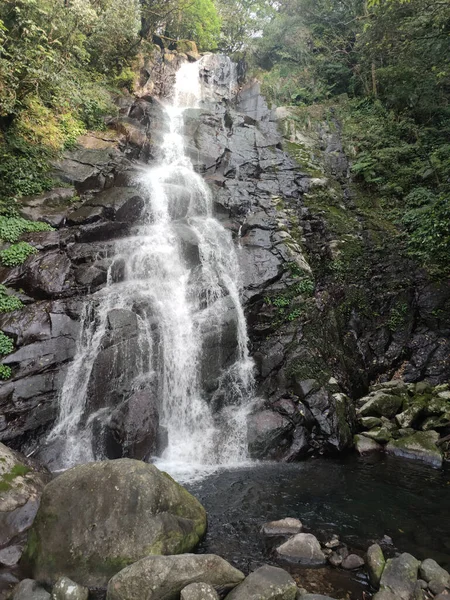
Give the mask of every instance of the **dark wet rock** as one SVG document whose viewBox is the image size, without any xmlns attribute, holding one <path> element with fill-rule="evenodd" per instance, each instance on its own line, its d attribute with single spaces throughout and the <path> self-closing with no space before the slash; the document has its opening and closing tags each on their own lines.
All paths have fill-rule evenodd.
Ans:
<svg viewBox="0 0 450 600">
<path fill-rule="evenodd" d="M 403 600 L 412 600 L 415 596 L 416 587 L 420 562 L 411 555 L 406 552 L 395 558 L 387 560 L 380 581 L 380 591 L 390 592 Z"/>
<path fill-rule="evenodd" d="M 355 554 L 350 554 L 344 559 L 343 560 L 341 565 L 343 569 L 350 570 L 355 570 L 360 568 L 365 565 L 364 560 L 364 559 L 359 556 Z"/>
<path fill-rule="evenodd" d="M 301 521 L 295 518 L 288 517 L 280 520 L 276 521 L 269 522 L 263 525 L 262 529 L 262 533 L 267 536 L 294 535 L 301 532 L 303 527 Z"/>
<path fill-rule="evenodd" d="M 20 214 L 25 218 L 32 220 L 45 222 L 54 227 L 61 227 L 65 222 L 68 214 L 73 208 L 72 200 L 76 197 L 76 191 L 74 187 L 58 187 L 39 195 L 27 197 L 20 202 Z"/>
<path fill-rule="evenodd" d="M 199 582 L 201 583 L 192 583 L 187 586 L 183 588 L 180 594 L 180 600 L 219 600 L 219 596 L 214 587 L 210 584 Z"/>
<path fill-rule="evenodd" d="M 381 578 L 385 565 L 385 560 L 383 552 L 381 548 L 378 544 L 373 544 L 368 548 L 366 557 L 367 567 L 370 582 L 373 587 L 378 588 L 380 583 Z"/>
<path fill-rule="evenodd" d="M 50 594 L 36 581 L 29 579 L 25 579 L 16 586 L 12 595 L 12 600 L 51 600 Z"/>
<path fill-rule="evenodd" d="M 28 537 L 28 542 L 24 555 L 26 564 L 38 581 L 53 583 L 64 574 L 81 585 L 97 587 L 105 586 L 108 580 L 123 567 L 151 554 L 173 554 L 187 552 L 194 548 L 204 534 L 206 527 L 206 514 L 200 503 L 175 481 L 152 465 L 128 459 L 121 459 L 78 466 L 63 473 L 45 488 L 37 515 Z"/>
<path fill-rule="evenodd" d="M 53 587 L 51 596 L 52 600 L 88 600 L 89 592 L 88 588 L 79 585 L 70 579 L 66 577 L 60 577 Z"/>
<path fill-rule="evenodd" d="M 112 436 L 112 454 L 109 458 L 125 457 L 143 460 L 147 459 L 156 453 L 158 446 L 159 416 L 158 401 L 154 390 L 149 388 L 135 393 L 112 412 L 107 428 Z"/>
<path fill-rule="evenodd" d="M 33 461 L 8 448 L 0 443 L 0 546 L 5 546 L 13 542 L 16 537 L 28 530 L 32 523 L 38 509 L 41 495 L 46 484 L 49 480 L 50 476 L 46 469 L 40 467 Z M 5 561 L 11 563 L 17 555 L 18 549 L 11 549 L 3 550 Z"/>
<path fill-rule="evenodd" d="M 283 446 L 283 440 L 287 445 L 287 440 L 292 432 L 293 426 L 289 420 L 281 415 L 268 410 L 251 415 L 247 418 L 247 424 L 249 451 L 253 458 L 261 458 L 275 455 Z"/>
<path fill-rule="evenodd" d="M 392 440 L 386 447 L 386 452 L 393 455 L 423 462 L 435 467 L 440 468 L 443 461 L 442 452 L 436 444 L 440 437 L 438 433 L 434 431 L 427 431 L 425 432 L 416 432 L 411 435 L 396 440 Z"/>
<path fill-rule="evenodd" d="M 244 579 L 244 575 L 223 559 L 215 555 L 207 554 L 202 555 L 185 554 L 178 556 L 149 556 L 138 561 L 118 573 L 108 582 L 107 600 L 135 600 L 140 597 L 149 600 L 164 600 L 179 597 L 181 590 L 192 583 L 204 583 L 209 584 L 222 595 L 237 585 Z M 155 581 L 155 573 L 159 574 Z"/>
<path fill-rule="evenodd" d="M 321 549 L 320 543 L 313 534 L 299 533 L 277 548 L 276 552 L 279 557 L 301 563 L 307 565 L 321 565 L 326 563 L 326 559 Z"/>
<path fill-rule="evenodd" d="M 294 580 L 287 572 L 279 568 L 267 565 L 264 565 L 252 573 L 239 585 L 233 589 L 227 597 L 227 600 L 296 600 L 298 589 Z"/>
<path fill-rule="evenodd" d="M 100 191 L 105 186 L 107 174 L 113 170 L 116 161 L 120 159 L 120 153 L 114 148 L 107 148 L 97 149 L 82 148 L 67 152 L 63 158 L 54 164 L 55 173 L 61 180 L 74 186 L 74 187 L 79 194 L 87 191 Z"/>
<path fill-rule="evenodd" d="M 71 263 L 66 254 L 57 250 L 53 250 L 44 254 L 39 254 L 27 260 L 23 268 L 22 274 L 16 284 L 21 286 L 26 292 L 38 298 L 54 298 L 66 295 L 69 291 L 72 284 L 71 271 Z"/>
<path fill-rule="evenodd" d="M 283 457 L 283 462 L 292 462 L 300 459 L 306 456 L 310 449 L 310 434 L 307 428 L 302 426 L 297 426 L 294 431 L 292 437 L 292 442 L 287 453 Z"/>
</svg>

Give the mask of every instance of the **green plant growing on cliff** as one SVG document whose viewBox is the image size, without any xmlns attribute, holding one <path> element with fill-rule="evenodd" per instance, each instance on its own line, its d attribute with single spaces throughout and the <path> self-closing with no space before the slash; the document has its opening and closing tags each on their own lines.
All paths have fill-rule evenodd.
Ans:
<svg viewBox="0 0 450 600">
<path fill-rule="evenodd" d="M 295 284 L 295 290 L 298 294 L 302 294 L 308 296 L 312 296 L 314 292 L 315 286 L 314 281 L 308 278 L 306 278 Z"/>
<path fill-rule="evenodd" d="M 20 309 L 24 306 L 20 299 L 13 295 L 8 294 L 8 289 L 5 285 L 0 285 L 0 313 L 5 313 Z"/>
<path fill-rule="evenodd" d="M 12 339 L 1 331 L 0 332 L 0 356 L 4 356 L 11 353 L 14 349 L 14 343 Z"/>
<path fill-rule="evenodd" d="M 28 257 L 38 252 L 36 248 L 26 242 L 20 242 L 16 244 L 13 244 L 4 250 L 0 251 L 0 260 L 3 265 L 7 267 L 14 267 L 23 264 Z"/>
<path fill-rule="evenodd" d="M 2 331 L 0 331 L 0 356 L 5 356 L 11 353 L 14 349 L 14 344 L 13 340 Z M 12 371 L 10 367 L 6 365 L 0 364 L 0 379 L 5 380 L 11 378 Z"/>
<path fill-rule="evenodd" d="M 10 367 L 6 365 L 0 364 L 0 379 L 2 380 L 6 380 L 10 378 L 12 374 L 12 371 Z"/>
<path fill-rule="evenodd" d="M 14 217 L 0 216 L 0 240 L 11 243 L 16 242 L 23 233 L 49 231 L 53 231 L 52 227 L 46 223 L 32 221 L 19 217 Z"/>
<path fill-rule="evenodd" d="M 408 312 L 408 304 L 402 303 L 392 309 L 390 313 L 387 325 L 388 325 L 389 330 L 393 332 L 399 329 L 403 325 L 405 324 Z"/>
</svg>

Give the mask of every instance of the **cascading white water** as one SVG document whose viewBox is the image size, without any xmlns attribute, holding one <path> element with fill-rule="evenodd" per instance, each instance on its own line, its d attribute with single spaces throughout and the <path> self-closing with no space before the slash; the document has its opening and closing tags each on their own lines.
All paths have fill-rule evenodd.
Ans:
<svg viewBox="0 0 450 600">
<path fill-rule="evenodd" d="M 163 427 L 167 428 L 168 446 L 156 461 L 163 468 L 181 479 L 218 465 L 242 463 L 247 458 L 246 415 L 252 395 L 253 363 L 249 356 L 246 322 L 240 299 L 239 269 L 236 250 L 229 232 L 213 217 L 211 194 L 203 179 L 197 174 L 185 153 L 183 135 L 183 111 L 200 105 L 202 94 L 198 63 L 183 65 L 177 74 L 173 105 L 166 107 L 170 127 L 164 138 L 159 165 L 146 171 L 139 182 L 148 200 L 145 217 L 133 236 L 116 243 L 115 259 L 125 261 L 125 280 L 119 284 L 111 282 L 95 295 L 95 304 L 86 307 L 77 353 L 67 375 L 60 399 L 60 414 L 48 441 L 64 441 L 59 468 L 94 459 L 91 424 L 100 417 L 108 419 L 106 408 L 86 417 L 88 380 L 107 328 L 108 314 L 114 308 L 148 307 L 138 315 L 139 334 L 136 342 L 142 350 L 135 383 L 136 388 L 156 379 Z M 214 395 L 227 398 L 214 414 L 203 390 L 202 375 L 206 341 L 213 335 L 219 345 L 221 333 L 230 323 L 235 332 L 236 346 L 234 362 L 221 372 Z M 199 264 L 191 265 L 184 250 L 186 240 L 198 248 Z M 157 324 L 158 336 L 154 334 L 153 323 Z"/>
</svg>

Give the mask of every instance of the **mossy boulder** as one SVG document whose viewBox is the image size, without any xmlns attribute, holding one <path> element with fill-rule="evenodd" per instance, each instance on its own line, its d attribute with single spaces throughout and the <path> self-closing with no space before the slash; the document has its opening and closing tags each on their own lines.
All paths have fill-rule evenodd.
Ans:
<svg viewBox="0 0 450 600">
<path fill-rule="evenodd" d="M 386 451 L 390 454 L 400 457 L 422 461 L 438 468 L 442 466 L 443 459 L 441 451 L 436 445 L 440 435 L 435 431 L 423 431 L 391 441 L 386 447 Z"/>
<path fill-rule="evenodd" d="M 396 415 L 395 419 L 400 428 L 408 428 L 416 425 L 419 420 L 425 413 L 426 407 L 430 398 L 420 396 L 419 397 L 415 397 L 413 401 L 409 403 L 409 406 L 401 413 Z"/>
<path fill-rule="evenodd" d="M 422 430 L 427 431 L 435 429 L 440 429 L 450 427 L 450 409 L 447 413 L 437 416 L 428 417 L 422 424 Z"/>
<path fill-rule="evenodd" d="M 64 575 L 87 587 L 105 587 L 109 579 L 123 568 L 148 555 L 177 554 L 191 551 L 204 535 L 206 528 L 206 513 L 201 504 L 180 485 L 165 473 L 158 470 L 155 466 L 131 459 L 120 459 L 77 466 L 65 472 L 46 486 L 36 518 L 29 535 L 25 555 L 25 564 L 31 571 L 35 579 L 51 584 Z"/>
<path fill-rule="evenodd" d="M 380 591 L 390 592 L 402 600 L 413 600 L 415 596 L 416 587 L 420 562 L 413 556 L 407 553 L 404 553 L 395 558 L 387 560 L 381 576 L 380 585 Z"/>
<path fill-rule="evenodd" d="M 370 417 L 361 417 L 360 420 L 361 425 L 364 429 L 369 430 L 373 429 L 373 428 L 381 426 L 382 422 L 380 418 L 376 417 L 368 416 Z"/>
<path fill-rule="evenodd" d="M 381 548 L 378 544 L 373 544 L 368 548 L 367 553 L 367 558 L 366 560 L 370 583 L 376 588 L 379 586 L 382 574 L 385 567 L 385 560 L 383 552 Z"/>
<path fill-rule="evenodd" d="M 392 436 L 388 429 L 384 427 L 378 427 L 380 428 L 375 428 L 362 434 L 363 436 L 371 439 L 379 443 L 385 443 L 389 442 Z"/>
<path fill-rule="evenodd" d="M 363 417 L 373 416 L 380 417 L 393 418 L 402 407 L 403 400 L 401 396 L 388 394 L 382 391 L 376 391 L 366 398 L 364 403 L 359 410 L 359 414 Z"/>
<path fill-rule="evenodd" d="M 140 560 L 119 572 L 109 581 L 107 592 L 107 600 L 178 600 L 182 590 L 192 583 L 202 583 L 210 585 L 223 596 L 227 592 L 244 580 L 244 574 L 219 556 L 208 554 L 197 555 L 191 554 L 184 554 L 180 556 L 149 556 Z"/>
</svg>

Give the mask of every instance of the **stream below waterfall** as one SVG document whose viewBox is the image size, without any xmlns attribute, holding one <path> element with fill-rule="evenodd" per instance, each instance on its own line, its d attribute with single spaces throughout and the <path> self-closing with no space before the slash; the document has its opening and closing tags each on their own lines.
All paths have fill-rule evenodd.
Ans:
<svg viewBox="0 0 450 600">
<path fill-rule="evenodd" d="M 187 485 L 188 489 L 202 502 L 208 513 L 208 533 L 199 551 L 219 554 L 246 572 L 266 563 L 282 566 L 298 576 L 299 583 L 310 590 L 339 598 L 350 594 L 352 598 L 363 598 L 363 593 L 369 590 L 368 582 L 362 574 L 329 567 L 309 569 L 278 561 L 274 558 L 273 547 L 281 542 L 280 538 L 268 542 L 260 532 L 261 526 L 266 522 L 286 517 L 300 518 L 306 530 L 326 542 L 334 533 L 354 551 L 363 554 L 371 543 L 380 542 L 388 556 L 392 556 L 396 550 L 409 552 L 420 559 L 433 558 L 446 568 L 450 568 L 450 520 L 447 515 L 450 504 L 450 470 L 436 470 L 412 461 L 378 457 L 362 458 L 350 456 L 333 459 L 312 459 L 301 463 L 287 464 L 261 463 L 248 468 L 221 471 L 207 478 Z M 383 543 L 384 535 L 392 538 L 392 545 Z"/>
</svg>

